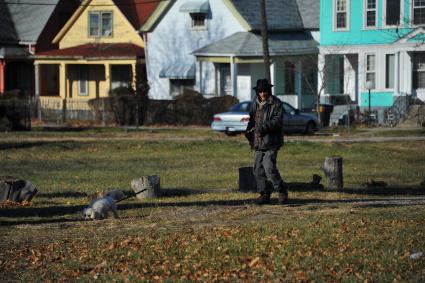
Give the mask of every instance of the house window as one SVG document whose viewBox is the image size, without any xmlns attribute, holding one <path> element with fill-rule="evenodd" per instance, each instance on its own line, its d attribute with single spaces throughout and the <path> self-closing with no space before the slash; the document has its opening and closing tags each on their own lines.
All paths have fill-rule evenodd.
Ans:
<svg viewBox="0 0 425 283">
<path fill-rule="evenodd" d="M 393 54 L 387 54 L 386 57 L 386 72 L 385 74 L 386 78 L 385 82 L 385 86 L 387 89 L 391 89 L 394 88 L 395 69 L 395 55 Z"/>
<path fill-rule="evenodd" d="M 400 0 L 386 0 L 385 19 L 385 24 L 388 25 L 398 25 L 400 22 L 400 15 L 401 9 Z"/>
<path fill-rule="evenodd" d="M 375 55 L 371 54 L 367 55 L 366 56 L 366 82 L 371 81 L 375 86 Z"/>
<path fill-rule="evenodd" d="M 295 94 L 295 64 L 291 62 L 285 62 L 284 69 L 284 73 L 285 81 L 284 79 L 285 87 L 285 94 Z"/>
<path fill-rule="evenodd" d="M 370 28 L 371 27 L 376 27 L 377 21 L 376 23 L 377 15 L 376 17 L 377 11 L 377 5 L 376 0 L 366 0 L 365 3 L 365 19 L 366 27 Z"/>
<path fill-rule="evenodd" d="M 416 25 L 424 25 L 425 23 L 425 1 L 423 0 L 413 0 L 413 23 Z"/>
<path fill-rule="evenodd" d="M 131 65 L 112 65 L 110 71 L 111 83 L 111 87 L 112 91 L 113 89 L 122 87 L 129 88 L 131 87 L 132 79 L 132 72 Z"/>
<path fill-rule="evenodd" d="M 171 96 L 176 96 L 184 93 L 185 90 L 192 90 L 194 85 L 194 80 L 190 79 L 170 79 L 170 92 Z"/>
<path fill-rule="evenodd" d="M 87 96 L 88 94 L 88 78 L 89 74 L 88 70 L 88 66 L 80 66 L 78 69 L 78 95 L 83 96 Z"/>
<path fill-rule="evenodd" d="M 90 12 L 89 15 L 89 36 L 96 37 L 111 37 L 112 35 L 112 12 Z"/>
<path fill-rule="evenodd" d="M 334 4 L 335 8 L 334 9 L 335 13 L 334 18 L 334 23 L 335 29 L 348 29 L 348 20 L 349 16 L 348 14 L 349 4 L 349 0 L 334 0 Z"/>
<path fill-rule="evenodd" d="M 424 88 L 425 88 L 425 53 L 415 53 L 413 57 L 413 89 Z"/>
<path fill-rule="evenodd" d="M 302 62 L 302 83 L 301 81 L 302 89 L 302 93 L 303 95 L 307 95 L 316 94 L 317 92 L 317 75 L 318 71 L 316 65 L 312 62 L 308 60 L 306 60 Z"/>
<path fill-rule="evenodd" d="M 344 94 L 344 55 L 325 55 L 325 67 L 323 75 L 325 79 L 325 89 L 326 93 L 335 95 Z"/>
<path fill-rule="evenodd" d="M 193 29 L 205 29 L 206 27 L 206 14 L 204 13 L 191 13 L 190 16 L 191 16 L 192 26 Z"/>
</svg>

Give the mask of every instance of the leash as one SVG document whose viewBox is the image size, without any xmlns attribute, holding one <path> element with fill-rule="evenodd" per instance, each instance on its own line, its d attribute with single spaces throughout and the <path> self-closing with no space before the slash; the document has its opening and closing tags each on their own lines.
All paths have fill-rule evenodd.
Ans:
<svg viewBox="0 0 425 283">
<path fill-rule="evenodd" d="M 115 201 L 115 203 L 118 203 L 122 201 L 136 196 L 136 195 L 145 191 L 148 190 L 147 188 L 142 190 L 138 192 L 137 192 L 133 195 L 126 197 L 123 198 L 119 200 Z"/>
</svg>

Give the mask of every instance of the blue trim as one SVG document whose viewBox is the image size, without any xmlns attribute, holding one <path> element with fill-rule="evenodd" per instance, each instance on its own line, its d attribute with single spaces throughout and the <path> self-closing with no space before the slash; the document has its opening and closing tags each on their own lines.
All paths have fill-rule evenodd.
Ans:
<svg viewBox="0 0 425 283">
<path fill-rule="evenodd" d="M 390 107 L 392 106 L 394 101 L 393 96 L 394 92 L 371 92 L 371 106 L 374 107 Z M 368 107 L 369 105 L 369 93 L 367 92 L 361 92 L 360 106 L 364 107 Z"/>
</svg>

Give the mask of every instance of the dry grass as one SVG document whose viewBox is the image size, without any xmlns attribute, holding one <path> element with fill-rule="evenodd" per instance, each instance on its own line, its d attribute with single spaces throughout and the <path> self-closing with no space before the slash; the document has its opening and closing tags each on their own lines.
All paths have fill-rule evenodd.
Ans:
<svg viewBox="0 0 425 283">
<path fill-rule="evenodd" d="M 127 282 L 162 281 L 327 281 L 331 282 L 396 281 L 421 282 L 425 277 L 425 261 L 423 257 L 415 260 L 409 258 L 412 253 L 425 251 L 424 238 L 425 191 L 418 186 L 425 177 L 425 154 L 422 141 L 387 143 L 331 143 L 289 142 L 279 156 L 278 166 L 287 181 L 310 181 L 312 174 L 318 173 L 326 155 L 343 155 L 346 189 L 342 191 L 292 191 L 288 205 L 278 206 L 275 198 L 272 205 L 258 206 L 251 204 L 256 195 L 237 192 L 238 183 L 237 168 L 251 164 L 252 157 L 242 137 L 229 138 L 202 130 L 190 129 L 178 131 L 166 130 L 153 133 L 147 131 L 135 132 L 131 139 L 125 139 L 123 132 L 57 133 L 8 134 L 8 139 L 0 141 L 1 175 L 12 175 L 32 181 L 40 191 L 30 206 L 0 207 L 0 282 L 21 281 L 36 282 L 91 281 L 95 280 Z M 121 188 L 129 195 L 131 179 L 150 174 L 160 174 L 165 196 L 155 200 L 139 201 L 132 198 L 118 205 L 120 220 L 84 221 L 79 213 L 88 202 L 87 196 L 111 188 Z M 361 186 L 368 178 L 387 181 L 389 188 L 366 189 Z"/>
</svg>

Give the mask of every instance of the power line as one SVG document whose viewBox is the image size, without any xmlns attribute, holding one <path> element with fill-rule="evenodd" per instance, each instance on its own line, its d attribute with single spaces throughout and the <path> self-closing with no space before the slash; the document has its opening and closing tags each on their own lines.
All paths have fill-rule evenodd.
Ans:
<svg viewBox="0 0 425 283">
<path fill-rule="evenodd" d="M 85 5 L 81 4 L 78 6 L 87 7 L 102 7 L 125 6 L 142 5 L 147 4 L 158 3 L 167 1 L 171 1 L 169 0 L 149 0 L 151 1 L 138 2 L 136 1 L 131 3 L 115 4 L 91 4 Z M 35 3 L 27 2 L 22 2 L 18 0 L 17 2 L 6 2 L 0 3 L 0 7 L 2 3 L 3 4 L 6 4 L 28 6 L 55 6 L 59 3 L 50 3 L 44 2 L 46 3 L 40 2 Z"/>
</svg>

